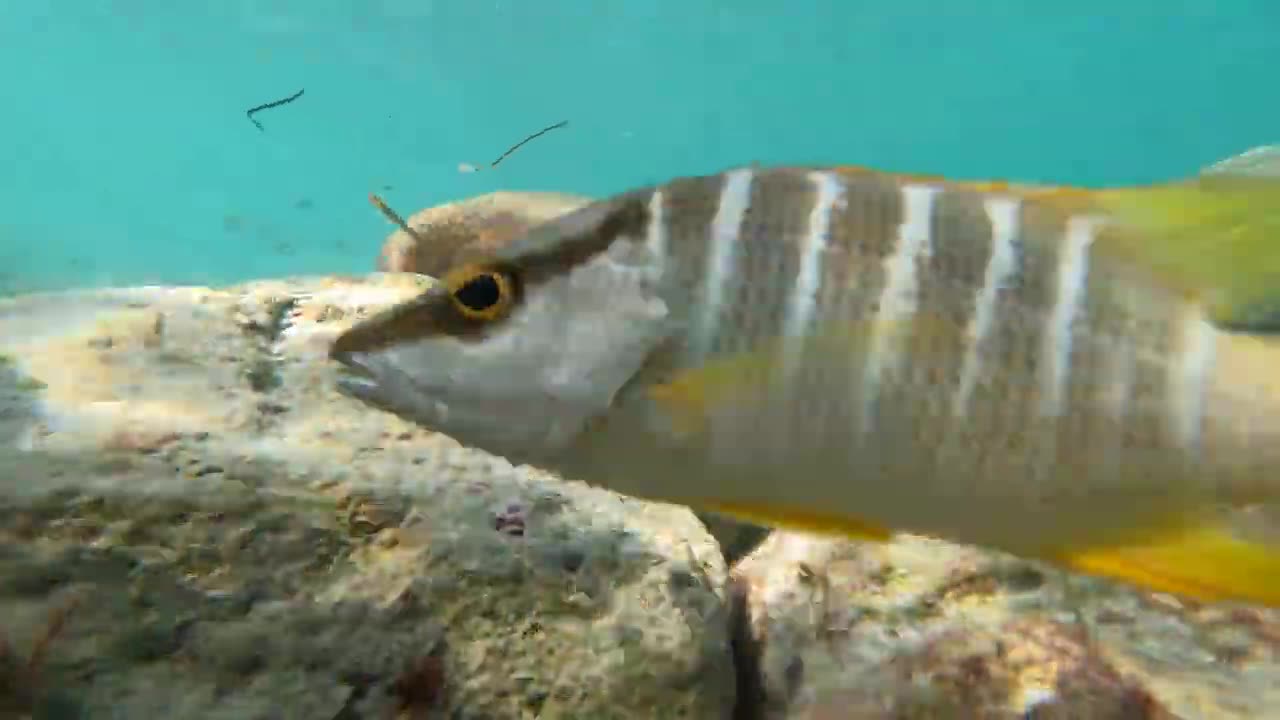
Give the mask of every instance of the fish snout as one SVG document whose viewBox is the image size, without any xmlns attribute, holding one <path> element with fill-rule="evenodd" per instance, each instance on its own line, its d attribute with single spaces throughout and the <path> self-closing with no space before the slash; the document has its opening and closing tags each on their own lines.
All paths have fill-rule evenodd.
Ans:
<svg viewBox="0 0 1280 720">
<path fill-rule="evenodd" d="M 339 372 L 336 382 L 338 391 L 366 402 L 373 402 L 378 399 L 379 382 L 378 375 L 368 354 L 363 352 L 346 350 L 330 349 L 329 358 L 339 364 Z"/>
</svg>

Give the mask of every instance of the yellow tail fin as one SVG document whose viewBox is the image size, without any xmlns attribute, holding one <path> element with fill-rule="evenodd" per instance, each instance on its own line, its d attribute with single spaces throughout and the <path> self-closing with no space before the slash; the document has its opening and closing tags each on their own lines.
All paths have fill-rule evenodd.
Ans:
<svg viewBox="0 0 1280 720">
<path fill-rule="evenodd" d="M 1280 608 L 1280 547 L 1237 536 L 1231 529 L 1221 526 L 1203 526 L 1184 529 L 1157 535 L 1140 544 L 1062 552 L 1051 560 L 1077 571 L 1123 581 L 1150 590 L 1169 593 L 1208 602 L 1233 600 Z"/>
</svg>

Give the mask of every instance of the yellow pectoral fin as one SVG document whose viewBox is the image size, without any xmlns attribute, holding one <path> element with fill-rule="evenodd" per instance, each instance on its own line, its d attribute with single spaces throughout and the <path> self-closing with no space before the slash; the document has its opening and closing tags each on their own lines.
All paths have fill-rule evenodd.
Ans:
<svg viewBox="0 0 1280 720">
<path fill-rule="evenodd" d="M 1181 529 L 1156 535 L 1141 544 L 1062 551 L 1051 559 L 1073 570 L 1122 581 L 1149 590 L 1169 593 L 1207 602 L 1232 600 L 1280 608 L 1280 548 L 1238 537 L 1226 526 L 1202 526 Z"/>
<path fill-rule="evenodd" d="M 703 367 L 683 371 L 666 383 L 649 388 L 648 395 L 669 417 L 676 432 L 683 435 L 698 434 L 704 427 L 709 409 L 732 403 L 741 411 L 751 412 L 753 402 L 760 400 L 759 391 L 776 361 L 770 350 L 757 351 L 717 359 Z"/>
<path fill-rule="evenodd" d="M 812 511 L 767 504 L 710 502 L 698 504 L 707 509 L 759 525 L 800 532 L 838 536 L 850 539 L 882 542 L 892 538 L 892 531 L 859 519 L 819 513 Z"/>
<path fill-rule="evenodd" d="M 944 338 L 966 332 L 966 328 L 957 325 L 950 318 L 919 312 L 912 320 L 902 323 L 873 320 L 823 328 L 814 334 L 798 338 L 770 338 L 758 343 L 754 349 L 739 353 L 713 357 L 702 365 L 685 369 L 666 382 L 647 389 L 649 398 L 668 415 L 676 432 L 692 434 L 704 429 L 710 412 L 728 407 L 742 413 L 759 412 L 769 398 L 769 392 L 788 388 L 779 372 L 788 356 L 800 359 L 802 373 L 806 364 L 834 362 L 852 367 L 860 363 L 873 337 L 882 342 L 894 342 L 904 339 L 907 334 Z M 942 362 L 951 362 L 946 358 L 938 358 Z"/>
</svg>

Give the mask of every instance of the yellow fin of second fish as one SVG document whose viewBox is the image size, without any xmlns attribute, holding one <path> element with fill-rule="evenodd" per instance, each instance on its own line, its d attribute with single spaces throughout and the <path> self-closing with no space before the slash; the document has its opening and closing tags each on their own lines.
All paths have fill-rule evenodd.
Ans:
<svg viewBox="0 0 1280 720">
<path fill-rule="evenodd" d="M 1218 163 L 1195 178 L 1152 186 L 1103 190 L 1094 194 L 1094 202 L 1113 221 L 1106 233 L 1108 247 L 1134 259 L 1176 287 L 1205 302 L 1213 321 L 1224 327 L 1255 331 L 1280 329 L 1280 149 L 1261 148 Z"/>
<path fill-rule="evenodd" d="M 784 529 L 799 532 L 838 536 L 856 540 L 884 541 L 893 536 L 891 531 L 863 520 L 819 513 L 813 511 L 768 504 L 756 504 L 709 502 L 698 505 L 712 511 L 764 526 Z"/>
<path fill-rule="evenodd" d="M 1205 602 L 1240 601 L 1280 608 L 1280 547 L 1239 537 L 1228 527 L 1219 525 L 1185 527 L 1159 533 L 1142 542 L 1119 546 L 1061 551 L 1047 559 L 1076 571 L 1117 580 L 1149 590 L 1174 594 Z"/>
</svg>

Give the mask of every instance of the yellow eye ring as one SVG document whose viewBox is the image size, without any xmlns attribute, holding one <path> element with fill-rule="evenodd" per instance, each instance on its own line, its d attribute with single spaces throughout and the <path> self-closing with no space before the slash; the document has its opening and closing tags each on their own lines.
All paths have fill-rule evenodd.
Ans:
<svg viewBox="0 0 1280 720">
<path fill-rule="evenodd" d="M 449 273 L 443 281 L 455 308 L 467 319 L 478 321 L 491 321 L 501 318 L 509 311 L 515 299 L 515 286 L 512 277 L 507 273 L 490 267 L 476 266 L 464 266 Z"/>
</svg>

